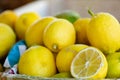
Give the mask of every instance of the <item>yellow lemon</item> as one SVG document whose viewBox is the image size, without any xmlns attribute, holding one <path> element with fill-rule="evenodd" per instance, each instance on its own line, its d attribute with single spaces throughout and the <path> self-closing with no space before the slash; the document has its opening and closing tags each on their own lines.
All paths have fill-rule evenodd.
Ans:
<svg viewBox="0 0 120 80">
<path fill-rule="evenodd" d="M 63 48 L 67 46 L 71 45 L 75 43 L 76 36 L 74 26 L 68 21 L 64 19 L 58 19 L 54 21 L 49 24 L 45 29 L 43 35 L 43 41 L 46 47 L 47 47 L 54 52 L 57 52 Z"/>
<path fill-rule="evenodd" d="M 56 74 L 56 69 L 54 57 L 50 50 L 49 50 L 46 48 L 42 46 L 33 46 L 31 47 L 23 53 L 23 54 L 20 58 L 18 65 L 18 70 L 20 74 L 24 74 L 32 76 L 46 77 L 50 77 Z"/>
<path fill-rule="evenodd" d="M 106 54 L 114 53 L 116 51 L 120 48 L 120 25 L 118 21 L 115 17 L 108 13 L 99 13 L 95 15 L 94 14 L 90 22 L 89 21 L 89 25 L 87 29 L 87 33 L 88 39 L 91 45 L 98 48 Z"/>
<path fill-rule="evenodd" d="M 10 10 L 7 10 L 3 12 L 0 14 L 0 22 L 3 23 L 7 24 L 8 25 L 13 29 L 14 29 L 15 23 L 18 16 L 17 15 L 14 11 Z"/>
<path fill-rule="evenodd" d="M 73 59 L 78 52 L 83 49 L 89 47 L 87 45 L 81 44 L 74 44 L 76 45 L 71 45 L 65 48 L 64 48 L 60 51 L 59 52 L 57 55 L 56 60 L 56 65 L 59 72 L 70 72 L 70 66 Z"/>
<path fill-rule="evenodd" d="M 11 27 L 5 24 L 1 23 L 0 24 L 0 59 L 5 58 L 8 52 L 14 44 L 16 41 L 16 36 L 14 32 Z"/>
<path fill-rule="evenodd" d="M 25 39 L 26 42 L 28 46 L 30 46 L 38 44 L 42 45 L 43 43 L 43 33 L 45 26 L 46 28 L 48 24 L 54 20 L 56 19 L 53 17 L 45 17 L 43 18 L 38 20 L 30 26 L 26 32 Z"/>
<path fill-rule="evenodd" d="M 25 33 L 28 28 L 29 26 L 30 28 L 30 25 L 40 18 L 40 16 L 34 12 L 28 12 L 21 14 L 18 18 L 15 25 L 15 31 L 17 35 L 18 39 L 24 39 Z"/>
<path fill-rule="evenodd" d="M 78 19 L 78 20 L 74 22 L 74 26 L 76 30 L 76 42 L 79 43 L 85 44 L 89 44 L 89 42 L 87 36 L 87 28 L 90 21 L 90 18 L 82 18 Z"/>
<path fill-rule="evenodd" d="M 71 73 L 73 77 L 83 79 L 101 79 L 105 78 L 107 73 L 108 65 L 107 61 L 104 55 L 101 51 L 96 48 L 92 47 L 88 47 L 88 48 L 81 50 L 74 58 L 71 64 Z"/>
</svg>

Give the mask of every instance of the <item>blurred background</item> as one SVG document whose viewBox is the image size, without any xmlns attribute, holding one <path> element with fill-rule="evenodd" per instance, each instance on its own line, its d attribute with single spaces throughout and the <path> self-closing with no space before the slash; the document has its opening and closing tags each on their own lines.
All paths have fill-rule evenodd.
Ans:
<svg viewBox="0 0 120 80">
<path fill-rule="evenodd" d="M 0 12 L 1 12 L 7 9 L 12 9 L 12 10 L 19 7 L 31 2 L 35 0 L 0 0 Z"/>
<path fill-rule="evenodd" d="M 120 0 L 0 0 L 0 12 L 5 11 L 3 10 L 9 9 L 13 10 L 19 15 L 25 12 L 30 11 L 35 11 L 41 15 L 42 16 L 49 16 L 54 15 L 65 10 L 72 10 L 78 12 L 81 16 L 82 17 L 87 17 L 90 15 L 87 13 L 87 9 L 89 8 L 95 12 L 95 13 L 100 12 L 108 12 L 112 14 L 119 20 L 120 20 L 120 8 L 119 3 L 120 5 Z"/>
</svg>

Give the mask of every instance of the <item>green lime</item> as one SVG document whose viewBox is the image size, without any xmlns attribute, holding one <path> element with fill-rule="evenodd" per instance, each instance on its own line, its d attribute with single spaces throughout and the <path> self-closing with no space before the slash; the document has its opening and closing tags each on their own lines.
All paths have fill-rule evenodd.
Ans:
<svg viewBox="0 0 120 80">
<path fill-rule="evenodd" d="M 55 17 L 65 19 L 71 22 L 72 23 L 74 23 L 77 19 L 81 18 L 80 17 L 79 13 L 75 12 L 76 11 L 66 10 L 68 11 L 64 11 L 57 14 L 56 15 Z"/>
</svg>

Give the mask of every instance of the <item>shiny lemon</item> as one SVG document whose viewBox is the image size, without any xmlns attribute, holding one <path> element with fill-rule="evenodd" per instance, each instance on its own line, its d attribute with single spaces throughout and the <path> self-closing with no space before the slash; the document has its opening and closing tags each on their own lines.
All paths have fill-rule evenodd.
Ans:
<svg viewBox="0 0 120 80">
<path fill-rule="evenodd" d="M 47 26 L 44 31 L 43 35 L 43 39 L 44 45 L 52 51 L 55 52 L 57 52 L 63 48 L 70 45 L 74 44 L 76 40 L 76 34 L 73 24 L 68 21 L 64 19 L 58 19 L 54 21 Z"/>
<path fill-rule="evenodd" d="M 47 77 L 50 77 L 56 74 L 56 69 L 55 60 L 53 55 L 50 50 L 42 46 L 33 46 L 31 47 L 23 53 L 23 54 L 20 58 L 18 65 L 18 68 L 19 74 L 25 74 L 31 76 Z"/>
<path fill-rule="evenodd" d="M 33 24 L 30 26 L 26 32 L 25 36 L 25 40 L 27 44 L 29 47 L 33 45 L 39 45 L 37 44 L 42 45 L 43 43 L 43 32 L 45 28 L 46 28 L 48 24 L 54 20 L 56 19 L 53 17 L 45 17 L 43 18 L 42 18 L 38 20 Z"/>
<path fill-rule="evenodd" d="M 14 29 L 16 21 L 18 17 L 16 13 L 14 11 L 10 10 L 7 10 L 3 11 L 0 15 L 0 23 L 3 23 L 8 25 L 13 29 Z"/>
<path fill-rule="evenodd" d="M 15 43 L 16 41 L 16 36 L 13 30 L 10 26 L 6 24 L 0 23 L 0 59 L 2 59 L 6 57 L 9 51 Z"/>
<path fill-rule="evenodd" d="M 15 26 L 15 31 L 17 35 L 18 39 L 24 39 L 26 30 L 28 29 L 28 26 L 29 28 L 31 24 L 32 25 L 35 21 L 39 19 L 40 17 L 37 13 L 33 12 L 27 12 L 22 14 L 21 14 L 16 21 Z"/>
<path fill-rule="evenodd" d="M 66 47 L 59 51 L 56 57 L 56 65 L 59 72 L 70 72 L 70 69 L 71 63 L 76 54 L 81 50 L 86 48 L 89 46 L 82 44 L 73 44 L 75 45 L 71 45 L 67 47 Z"/>
<path fill-rule="evenodd" d="M 88 25 L 90 21 L 90 18 L 82 18 L 78 19 L 78 20 L 74 22 L 74 26 L 76 31 L 76 39 L 77 43 L 84 44 L 89 44 L 88 38 L 87 35 L 87 31 Z"/>
<path fill-rule="evenodd" d="M 109 13 L 105 13 L 101 12 L 102 13 L 98 13 L 92 16 L 94 17 L 91 18 L 91 22 L 90 20 L 89 25 L 87 29 L 87 33 L 88 39 L 91 45 L 98 48 L 106 54 L 110 54 L 113 53 L 119 49 L 120 49 L 120 26 L 119 22 L 114 16 Z"/>
</svg>

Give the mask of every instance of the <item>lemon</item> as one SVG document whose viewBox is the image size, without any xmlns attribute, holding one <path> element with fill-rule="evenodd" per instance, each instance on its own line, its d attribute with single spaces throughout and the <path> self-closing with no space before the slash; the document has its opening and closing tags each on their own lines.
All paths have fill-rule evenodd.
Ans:
<svg viewBox="0 0 120 80">
<path fill-rule="evenodd" d="M 100 79 L 105 78 L 107 73 L 108 65 L 107 61 L 104 55 L 101 51 L 96 48 L 92 47 L 88 47 L 88 48 L 81 50 L 74 58 L 71 64 L 71 72 L 72 76 L 76 78 L 87 79 Z"/>
<path fill-rule="evenodd" d="M 75 45 L 71 45 L 67 47 L 66 47 L 59 51 L 58 55 L 57 53 L 56 61 L 56 65 L 59 72 L 70 72 L 70 66 L 73 59 L 78 52 L 83 49 L 89 47 L 87 45 L 81 44 L 73 44 Z"/>
<path fill-rule="evenodd" d="M 52 78 L 72 78 L 72 74 L 71 76 L 70 72 L 60 72 L 62 73 L 58 73 L 52 76 Z"/>
<path fill-rule="evenodd" d="M 112 78 L 110 79 L 115 78 L 120 78 L 120 52 L 116 52 L 112 54 L 110 54 L 105 58 L 107 58 L 108 66 L 107 78 Z"/>
<path fill-rule="evenodd" d="M 31 27 L 29 26 L 41 17 L 36 13 L 34 12 L 27 12 L 22 14 L 18 17 L 18 18 L 15 25 L 15 31 L 17 35 L 18 39 L 24 39 L 25 33 L 28 28 L 29 27 Z"/>
<path fill-rule="evenodd" d="M 70 10 L 66 10 L 66 11 L 61 12 L 55 15 L 55 17 L 68 20 L 69 22 L 73 23 L 78 19 L 80 18 L 80 14 L 74 11 Z"/>
<path fill-rule="evenodd" d="M 49 50 L 46 48 L 42 46 L 33 46 L 31 47 L 23 53 L 23 54 L 20 58 L 18 65 L 18 70 L 20 74 L 24 74 L 32 76 L 46 77 L 50 77 L 56 74 L 56 69 L 54 57 L 50 50 Z"/>
<path fill-rule="evenodd" d="M 57 52 L 63 48 L 70 45 L 74 44 L 76 39 L 76 35 L 74 27 L 70 22 L 64 19 L 58 19 L 54 21 L 49 24 L 45 29 L 43 33 L 43 41 L 46 47 L 47 47 L 54 52 Z"/>
<path fill-rule="evenodd" d="M 9 51 L 16 41 L 16 36 L 14 32 L 10 26 L 6 24 L 0 23 L 0 59 L 1 59 L 5 58 L 8 52 Z"/>
<path fill-rule="evenodd" d="M 74 22 L 74 26 L 76 30 L 76 39 L 77 43 L 88 44 L 89 44 L 89 42 L 87 36 L 87 28 L 90 21 L 90 18 L 82 18 L 78 19 L 78 20 Z"/>
<path fill-rule="evenodd" d="M 53 17 L 45 17 L 43 18 L 38 20 L 30 26 L 26 32 L 25 39 L 26 42 L 28 46 L 36 45 L 37 44 L 42 45 L 43 43 L 43 33 L 45 26 L 46 28 L 48 24 L 54 20 L 56 19 Z"/>
<path fill-rule="evenodd" d="M 10 10 L 7 10 L 3 11 L 0 15 L 0 22 L 8 25 L 9 25 L 13 30 L 16 22 L 17 17 L 18 17 L 16 13 L 14 11 Z"/>
<path fill-rule="evenodd" d="M 108 13 L 103 12 L 93 15 L 92 19 L 91 20 L 89 23 L 89 27 L 87 29 L 87 33 L 88 39 L 91 45 L 98 48 L 106 54 L 110 54 L 115 52 L 116 51 L 120 48 L 120 26 L 118 21 L 115 17 Z"/>
</svg>

